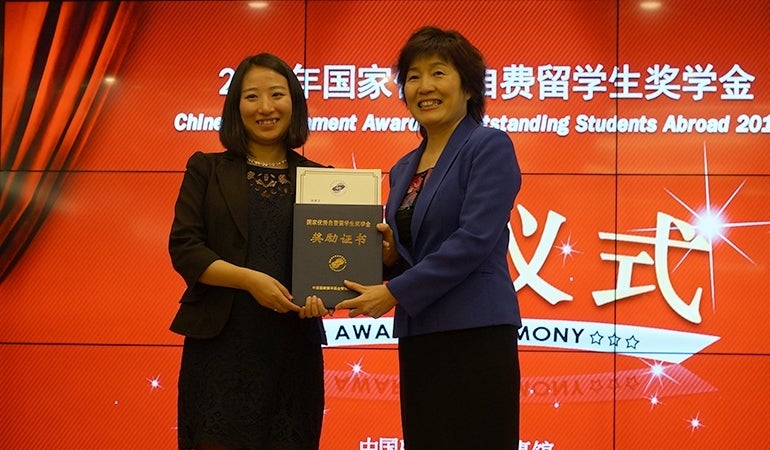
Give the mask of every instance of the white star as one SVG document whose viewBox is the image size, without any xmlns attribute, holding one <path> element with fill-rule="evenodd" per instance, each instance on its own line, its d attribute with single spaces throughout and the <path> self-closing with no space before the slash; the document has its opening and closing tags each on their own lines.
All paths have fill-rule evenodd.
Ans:
<svg viewBox="0 0 770 450">
<path fill-rule="evenodd" d="M 582 253 L 574 248 L 575 243 L 571 242 L 571 235 L 568 237 L 566 242 L 563 242 L 559 245 L 555 247 L 560 250 L 563 258 L 562 267 L 564 267 L 567 257 L 572 258 L 574 253 Z"/>
<path fill-rule="evenodd" d="M 741 227 L 764 226 L 770 225 L 770 221 L 734 222 L 730 222 L 725 218 L 727 208 L 746 183 L 745 179 L 732 193 L 720 208 L 711 202 L 707 153 L 705 142 L 703 147 L 705 195 L 704 202 L 705 206 L 697 210 L 687 204 L 675 194 L 668 189 L 664 188 L 667 193 L 693 216 L 692 221 L 698 236 L 706 239 L 709 245 L 709 265 L 712 311 L 714 311 L 716 301 L 714 267 L 714 244 L 720 241 L 726 243 L 749 262 L 755 264 L 753 260 L 739 247 L 727 238 L 726 234 L 728 229 Z M 688 250 L 673 268 L 675 272 L 692 250 Z M 643 228 L 638 231 L 653 231 L 655 229 Z"/>
<path fill-rule="evenodd" d="M 710 283 L 712 303 L 712 311 L 715 310 L 714 256 L 713 251 L 715 242 L 720 240 L 731 247 L 748 261 L 755 265 L 753 260 L 740 248 L 726 237 L 727 229 L 732 228 L 770 225 L 770 221 L 738 222 L 729 222 L 725 217 L 725 212 L 727 208 L 746 183 L 745 179 L 732 193 L 720 208 L 712 203 L 711 198 L 706 146 L 704 142 L 703 152 L 704 158 L 705 206 L 698 211 L 688 205 L 666 188 L 670 196 L 693 215 L 695 228 L 699 236 L 705 237 L 709 244 L 709 257 Z M 675 270 L 690 252 L 689 249 L 673 269 Z"/>
<path fill-rule="evenodd" d="M 662 385 L 662 377 L 665 377 L 677 384 L 679 382 L 664 372 L 666 367 L 661 361 L 657 361 L 651 364 L 643 360 L 641 361 L 649 367 L 650 367 L 650 378 L 645 387 L 645 392 L 653 380 L 657 379 L 660 385 Z"/>
<path fill-rule="evenodd" d="M 352 364 L 348 362 L 348 366 L 351 367 L 351 375 L 350 379 L 363 375 L 368 375 L 368 373 L 363 370 L 362 367 L 362 359 L 364 358 L 360 358 L 357 362 Z"/>
<path fill-rule="evenodd" d="M 662 404 L 657 394 L 657 393 L 647 398 L 649 399 L 651 407 L 650 408 L 651 411 L 655 406 Z"/>
<path fill-rule="evenodd" d="M 161 389 L 162 387 L 159 380 L 160 376 L 161 375 L 158 375 L 154 378 L 149 378 L 146 380 L 150 383 L 150 387 L 151 391 L 158 389 Z"/>
<path fill-rule="evenodd" d="M 703 423 L 700 421 L 699 417 L 699 413 L 693 418 L 685 420 L 689 423 L 689 424 L 691 428 L 691 433 L 695 431 L 696 429 L 704 427 Z"/>
</svg>

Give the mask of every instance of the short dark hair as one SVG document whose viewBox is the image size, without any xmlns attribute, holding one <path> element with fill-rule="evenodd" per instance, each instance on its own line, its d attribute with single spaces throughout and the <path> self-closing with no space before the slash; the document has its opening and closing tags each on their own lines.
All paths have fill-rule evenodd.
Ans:
<svg viewBox="0 0 770 450">
<path fill-rule="evenodd" d="M 220 141 L 225 148 L 242 156 L 246 156 L 248 152 L 246 134 L 240 113 L 240 97 L 245 74 L 251 67 L 264 67 L 275 71 L 287 79 L 292 105 L 292 114 L 285 142 L 286 146 L 293 149 L 300 147 L 306 142 L 309 133 L 308 122 L 308 110 L 303 88 L 289 65 L 275 55 L 268 53 L 262 53 L 245 58 L 238 66 L 233 76 L 224 102 L 219 137 Z"/>
<path fill-rule="evenodd" d="M 397 82 L 403 94 L 403 89 L 409 68 L 416 58 L 423 56 L 437 56 L 452 64 L 459 73 L 461 81 L 461 87 L 471 96 L 467 102 L 468 113 L 476 122 L 481 122 L 485 107 L 485 83 L 486 67 L 481 52 L 461 34 L 454 30 L 443 30 L 434 26 L 426 26 L 419 29 L 410 36 L 400 53 L 397 65 Z"/>
</svg>

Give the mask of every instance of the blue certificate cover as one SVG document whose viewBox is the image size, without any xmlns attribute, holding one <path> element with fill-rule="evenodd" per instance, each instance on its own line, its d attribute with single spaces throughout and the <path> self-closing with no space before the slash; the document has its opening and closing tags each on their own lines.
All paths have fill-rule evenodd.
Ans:
<svg viewBox="0 0 770 450">
<path fill-rule="evenodd" d="M 342 281 L 347 279 L 366 285 L 382 283 L 382 235 L 374 226 L 382 221 L 383 215 L 382 205 L 298 204 L 294 204 L 292 294 L 295 303 L 301 306 L 305 304 L 307 296 L 315 295 L 322 299 L 326 308 L 332 308 L 345 299 L 355 297 L 357 293 L 346 288 Z"/>
</svg>

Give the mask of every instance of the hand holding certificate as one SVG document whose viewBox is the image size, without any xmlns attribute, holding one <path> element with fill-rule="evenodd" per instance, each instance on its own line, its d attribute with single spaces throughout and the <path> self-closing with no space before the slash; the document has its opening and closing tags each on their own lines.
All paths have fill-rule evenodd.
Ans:
<svg viewBox="0 0 770 450">
<path fill-rule="evenodd" d="M 382 283 L 382 237 L 375 224 L 382 222 L 380 170 L 339 169 L 300 167 L 297 172 L 297 203 L 294 210 L 294 229 L 292 291 L 294 302 L 303 306 L 308 295 L 316 295 L 322 299 L 325 307 L 333 308 L 341 301 L 355 296 L 356 292 L 349 289 L 342 282 L 347 279 L 369 284 Z"/>
</svg>

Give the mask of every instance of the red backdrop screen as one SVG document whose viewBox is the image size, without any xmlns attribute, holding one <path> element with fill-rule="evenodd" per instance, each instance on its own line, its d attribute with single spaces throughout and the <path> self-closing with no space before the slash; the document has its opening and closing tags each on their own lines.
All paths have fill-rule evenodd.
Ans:
<svg viewBox="0 0 770 450">
<path fill-rule="evenodd" d="M 176 447 L 176 385 L 182 339 L 167 329 L 185 285 L 171 267 L 166 248 L 174 203 L 187 158 L 195 151 L 221 151 L 216 128 L 231 75 L 242 57 L 267 50 L 288 62 L 302 81 L 309 104 L 311 136 L 302 151 L 309 158 L 341 168 L 381 168 L 385 177 L 396 159 L 419 144 L 419 136 L 394 82 L 397 52 L 412 31 L 428 23 L 461 31 L 482 51 L 488 64 L 486 125 L 506 131 L 513 139 L 524 180 L 510 218 L 510 269 L 524 318 L 519 337 L 522 378 L 521 450 L 764 448 L 770 441 L 766 418 L 770 412 L 767 281 L 770 277 L 770 6 L 767 1 L 571 0 L 403 1 L 286 0 L 270 1 L 5 2 L 4 9 L 0 202 L 0 449 L 171 449 Z M 399 413 L 396 341 L 391 334 L 392 317 L 347 319 L 340 314 L 325 320 L 329 345 L 325 348 L 326 406 L 321 447 L 326 450 L 403 450 Z"/>
</svg>

